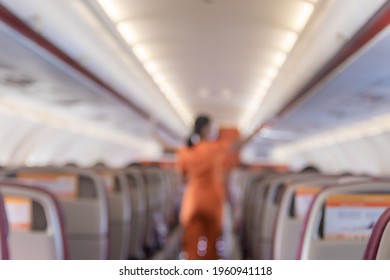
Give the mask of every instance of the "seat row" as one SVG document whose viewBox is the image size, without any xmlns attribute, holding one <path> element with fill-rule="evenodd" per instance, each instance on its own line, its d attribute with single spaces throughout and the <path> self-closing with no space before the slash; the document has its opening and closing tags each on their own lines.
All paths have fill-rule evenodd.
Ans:
<svg viewBox="0 0 390 280">
<path fill-rule="evenodd" d="M 171 170 L 154 167 L 135 167 L 117 170 L 100 167 L 85 169 L 73 167 L 25 167 L 6 170 L 1 174 L 0 187 L 1 200 L 0 211 L 1 254 L 2 258 L 19 259 L 87 259 L 91 260 L 110 259 L 148 259 L 165 248 L 171 235 L 177 228 L 177 207 L 179 188 L 176 173 Z M 172 244 L 179 250 L 178 240 Z"/>
<path fill-rule="evenodd" d="M 390 242 L 390 226 L 388 226 L 390 215 L 386 210 L 390 205 L 390 180 L 385 178 L 376 178 L 365 176 L 342 175 L 338 176 L 313 173 L 287 173 L 264 172 L 255 174 L 243 174 L 241 189 L 243 193 L 242 208 L 243 229 L 242 238 L 242 244 L 244 255 L 247 259 L 353 259 L 374 258 L 379 247 L 379 241 Z M 377 258 L 390 257 L 390 251 L 386 249 L 386 253 L 381 252 Z M 370 235 L 376 228 L 375 235 Z M 387 214 L 384 219 L 380 217 Z"/>
</svg>

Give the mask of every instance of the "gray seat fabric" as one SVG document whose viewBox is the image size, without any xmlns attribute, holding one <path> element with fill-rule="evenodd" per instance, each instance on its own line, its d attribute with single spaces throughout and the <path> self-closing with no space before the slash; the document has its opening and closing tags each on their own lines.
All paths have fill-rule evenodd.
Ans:
<svg viewBox="0 0 390 280">
<path fill-rule="evenodd" d="M 70 167 L 65 168 L 47 167 L 33 167 L 29 168 L 22 168 L 6 171 L 5 176 L 19 178 L 23 175 L 24 179 L 30 176 L 36 177 L 28 181 L 33 181 L 52 192 L 56 195 L 60 202 L 63 209 L 66 222 L 66 228 L 70 249 L 70 258 L 77 260 L 96 260 L 107 259 L 109 255 L 109 244 L 108 233 L 109 235 L 108 199 L 103 179 L 94 172 Z M 72 198 L 56 193 L 56 189 L 53 189 L 53 182 L 46 179 L 47 175 L 54 176 L 74 176 L 76 183 L 76 192 Z"/>
<path fill-rule="evenodd" d="M 8 223 L 4 204 L 3 197 L 0 192 L 0 260 L 4 260 L 9 259 L 8 243 L 7 239 L 8 229 Z"/>
<path fill-rule="evenodd" d="M 145 238 L 147 225 L 147 206 L 146 189 L 144 179 L 139 169 L 135 168 L 128 168 L 123 171 L 126 177 L 126 181 L 128 186 L 129 192 L 129 196 L 131 207 L 132 218 L 131 219 L 131 227 L 129 247 L 129 257 L 132 259 L 141 259 L 145 258 L 144 251 Z"/>
<path fill-rule="evenodd" d="M 307 174 L 280 174 L 272 177 L 265 191 L 265 195 L 264 200 L 261 206 L 259 224 L 258 225 L 259 232 L 254 234 L 258 237 L 257 238 L 254 243 L 254 249 L 256 252 L 256 259 L 264 259 L 268 260 L 272 258 L 272 243 L 274 226 L 276 219 L 278 208 L 284 191 L 288 183 L 292 180 L 299 178 L 307 177 L 312 176 Z"/>
<path fill-rule="evenodd" d="M 243 257 L 249 259 L 255 259 L 257 252 L 254 245 L 257 241 L 258 235 L 257 231 L 262 207 L 261 207 L 265 196 L 265 192 L 268 180 L 272 174 L 272 172 L 266 171 L 261 172 L 257 171 L 243 169 L 243 170 L 238 169 L 232 175 L 233 182 L 229 186 L 229 196 L 233 201 L 233 220 L 235 225 L 241 232 L 241 242 Z"/>
<path fill-rule="evenodd" d="M 61 215 L 59 204 L 52 195 L 46 191 L 31 186 L 24 186 L 14 182 L 0 182 L 0 192 L 4 198 L 6 206 L 8 220 L 10 224 L 9 229 L 8 239 L 10 258 L 14 260 L 62 260 L 68 258 L 68 251 L 64 227 L 64 222 Z M 22 230 L 14 229 L 13 223 L 25 222 L 30 226 Z M 27 214 L 23 218 L 23 212 Z M 20 212 L 21 206 L 24 211 Z"/>
<path fill-rule="evenodd" d="M 246 190 L 245 199 L 246 208 L 244 210 L 245 219 L 244 238 L 246 242 L 244 245 L 246 250 L 247 257 L 251 259 L 255 258 L 255 251 L 253 250 L 254 240 L 257 236 L 256 232 L 256 226 L 259 221 L 259 214 L 260 212 L 264 194 L 263 193 L 263 182 L 265 178 L 259 174 L 252 174 L 247 183 L 248 185 Z"/>
<path fill-rule="evenodd" d="M 297 201 L 296 191 L 303 187 L 304 188 L 319 191 L 324 187 L 328 185 L 335 185 L 350 181 L 361 181 L 369 179 L 365 177 L 339 176 L 331 176 L 319 175 L 314 177 L 298 179 L 291 182 L 285 192 L 281 201 L 276 222 L 273 245 L 273 259 L 296 259 L 297 251 L 301 233 L 304 223 L 305 216 L 299 217 L 297 212 L 295 214 L 295 208 Z M 312 195 L 312 199 L 314 199 L 315 191 Z"/>
<path fill-rule="evenodd" d="M 165 231 L 166 226 L 164 223 L 164 219 L 162 210 L 164 202 L 164 192 L 161 178 L 159 175 L 159 169 L 152 167 L 147 167 L 142 169 L 141 173 L 142 172 L 145 179 L 146 185 L 147 217 L 146 238 L 145 243 L 145 247 L 150 258 L 157 251 L 161 248 L 158 238 L 158 233 L 159 227 L 164 228 L 161 230 Z"/>
<path fill-rule="evenodd" d="M 119 170 L 112 170 L 105 168 L 95 168 L 97 173 L 104 178 L 105 184 L 107 189 L 109 212 L 109 219 L 110 241 L 109 245 L 110 251 L 110 259 L 115 260 L 123 260 L 128 258 L 129 252 L 131 217 L 130 191 L 126 181 L 126 177 L 123 171 Z"/>
<path fill-rule="evenodd" d="M 371 182 L 351 183 L 325 189 L 317 195 L 307 216 L 306 223 L 303 230 L 303 234 L 300 241 L 297 258 L 302 259 L 329 260 L 342 259 L 355 260 L 362 259 L 369 238 L 349 239 L 345 240 L 331 239 L 327 239 L 324 235 L 324 206 L 327 199 L 330 195 L 349 194 L 373 194 L 377 195 L 384 194 L 390 194 L 390 181 L 373 181 Z"/>
</svg>

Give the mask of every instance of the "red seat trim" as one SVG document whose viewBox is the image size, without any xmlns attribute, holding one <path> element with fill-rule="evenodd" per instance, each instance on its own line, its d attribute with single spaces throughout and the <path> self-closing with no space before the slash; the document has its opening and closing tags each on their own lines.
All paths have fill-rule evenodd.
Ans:
<svg viewBox="0 0 390 280">
<path fill-rule="evenodd" d="M 380 217 L 374 226 L 374 227 L 371 234 L 364 254 L 364 259 L 367 260 L 375 260 L 377 256 L 378 251 L 384 231 L 385 231 L 386 227 L 390 221 L 390 208 L 388 208 Z"/>
</svg>

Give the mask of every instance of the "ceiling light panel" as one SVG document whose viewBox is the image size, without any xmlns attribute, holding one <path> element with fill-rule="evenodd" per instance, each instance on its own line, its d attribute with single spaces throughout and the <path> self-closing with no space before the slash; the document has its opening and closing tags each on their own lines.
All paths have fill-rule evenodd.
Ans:
<svg viewBox="0 0 390 280">
<path fill-rule="evenodd" d="M 287 57 L 287 53 L 283 52 L 278 52 L 274 54 L 273 58 L 273 62 L 275 66 L 280 67 L 285 63 Z"/>
<path fill-rule="evenodd" d="M 298 34 L 294 32 L 287 32 L 284 37 L 281 41 L 281 49 L 285 51 L 285 53 L 289 53 L 292 49 L 296 42 L 298 38 Z"/>
<path fill-rule="evenodd" d="M 141 62 L 144 62 L 151 58 L 150 57 L 149 53 L 147 52 L 145 48 L 140 45 L 134 45 L 132 48 L 132 49 L 134 53 Z"/>
<path fill-rule="evenodd" d="M 97 0 L 100 5 L 111 20 L 116 21 L 114 22 L 121 20 L 124 16 L 125 18 L 125 11 L 119 6 L 121 5 L 117 5 L 116 1 L 110 0 Z"/>
<path fill-rule="evenodd" d="M 125 22 L 120 22 L 122 23 L 117 24 L 117 29 L 121 35 L 130 46 L 133 46 L 137 41 L 137 36 L 133 28 L 129 23 Z"/>
<path fill-rule="evenodd" d="M 192 116 L 188 109 L 185 106 L 178 96 L 167 83 L 167 80 L 163 73 L 160 72 L 158 62 L 151 60 L 152 53 L 145 46 L 140 43 L 142 34 L 142 30 L 137 29 L 131 20 L 126 20 L 127 16 L 119 1 L 105 0 L 97 0 L 103 9 L 116 26 L 119 33 L 127 43 L 132 51 L 143 66 L 150 77 L 162 92 L 170 104 L 182 120 L 187 124 L 193 120 Z"/>
<path fill-rule="evenodd" d="M 166 83 L 167 80 L 165 76 L 160 73 L 157 73 L 153 75 L 153 78 L 154 82 L 160 86 L 161 84 Z"/>
<path fill-rule="evenodd" d="M 239 2 L 230 0 L 213 2 L 171 0 L 167 1 L 99 0 L 100 4 L 112 20 L 127 43 L 153 80 L 161 89 L 164 84 L 168 84 L 175 89 L 168 94 L 171 101 L 174 94 L 183 106 L 187 103 L 193 111 L 204 112 L 203 106 L 207 101 L 208 94 L 199 93 L 199 88 L 203 86 L 210 89 L 212 96 L 220 99 L 221 105 L 217 112 L 205 112 L 221 116 L 227 115 L 220 110 L 239 112 L 242 105 L 232 101 L 237 94 L 246 100 L 254 100 L 259 107 L 265 95 L 263 90 L 269 88 L 274 82 L 314 9 L 314 5 L 309 1 L 266 0 L 262 1 L 244 0 Z M 236 124 L 245 122 L 240 119 L 245 118 L 247 123 L 251 123 L 259 108 L 245 111 L 245 117 L 236 112 Z M 223 91 L 227 88 L 232 89 L 230 94 Z M 175 109 L 181 117 L 182 112 Z M 251 116 L 247 111 L 253 111 Z"/>
<path fill-rule="evenodd" d="M 303 30 L 309 19 L 314 10 L 314 5 L 315 4 L 303 1 L 299 4 L 301 5 L 297 18 L 296 16 L 295 19 L 293 23 L 294 29 L 298 31 L 299 32 Z"/>
<path fill-rule="evenodd" d="M 316 4 L 305 1 L 300 1 L 298 6 L 294 9 L 288 12 L 294 15 L 290 21 L 289 28 L 286 27 L 283 32 L 283 35 L 279 35 L 278 39 L 279 41 L 278 48 L 274 50 L 273 59 L 273 63 L 274 67 L 267 68 L 259 77 L 260 82 L 258 86 L 259 88 L 254 95 L 252 101 L 249 105 L 250 107 L 245 111 L 240 123 L 240 129 L 247 133 L 255 128 L 254 123 L 255 116 L 257 115 L 262 102 L 266 96 L 267 92 L 272 85 L 284 64 L 289 54 L 295 45 L 298 39 L 300 34 L 303 30 L 314 10 Z"/>
<path fill-rule="evenodd" d="M 150 74 L 152 75 L 158 71 L 158 66 L 156 65 L 157 64 L 151 61 L 149 61 L 144 64 L 144 66 L 145 70 Z"/>
</svg>

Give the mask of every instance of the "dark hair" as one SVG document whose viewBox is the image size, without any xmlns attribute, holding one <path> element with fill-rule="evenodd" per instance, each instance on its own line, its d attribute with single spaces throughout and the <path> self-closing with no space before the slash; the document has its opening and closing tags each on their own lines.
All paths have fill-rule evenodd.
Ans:
<svg viewBox="0 0 390 280">
<path fill-rule="evenodd" d="M 301 170 L 301 173 L 319 173 L 319 170 L 315 167 L 310 165 L 308 166 L 307 166 Z"/>
<path fill-rule="evenodd" d="M 93 167 L 98 168 L 106 168 L 107 166 L 103 163 L 105 162 L 98 161 L 100 162 L 96 162 Z"/>
<path fill-rule="evenodd" d="M 133 162 L 129 163 L 126 167 L 127 168 L 137 167 L 141 167 L 142 166 L 141 163 L 137 162 Z"/>
<path fill-rule="evenodd" d="M 188 147 L 192 147 L 196 144 L 194 140 L 195 137 L 201 138 L 201 133 L 204 127 L 210 124 L 210 118 L 207 116 L 198 116 L 195 121 L 194 127 L 192 133 L 188 139 L 187 143 Z"/>
<path fill-rule="evenodd" d="M 65 167 L 78 167 L 78 165 L 77 164 L 72 162 L 69 162 L 65 164 Z"/>
</svg>

